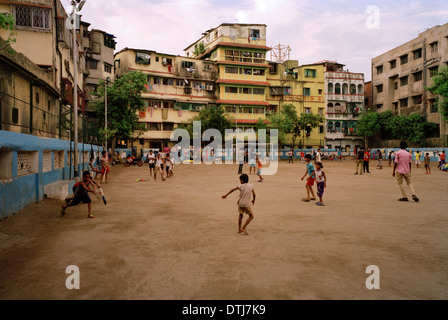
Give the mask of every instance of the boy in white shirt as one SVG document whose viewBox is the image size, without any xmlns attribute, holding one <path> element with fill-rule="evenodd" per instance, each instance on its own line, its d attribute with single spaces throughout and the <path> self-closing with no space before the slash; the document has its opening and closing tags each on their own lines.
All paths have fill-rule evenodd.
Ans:
<svg viewBox="0 0 448 320">
<path fill-rule="evenodd" d="M 240 175 L 240 185 L 233 189 L 229 191 L 226 195 L 222 196 L 222 199 L 226 199 L 228 195 L 229 195 L 235 191 L 240 190 L 240 194 L 239 199 L 237 203 L 238 206 L 239 218 L 238 222 L 239 230 L 238 232 L 243 234 L 248 235 L 246 228 L 250 222 L 254 219 L 254 214 L 252 209 L 252 205 L 254 205 L 256 196 L 253 185 L 247 183 L 249 182 L 249 178 L 247 174 Z M 242 222 L 244 213 L 248 214 L 249 217 L 242 228 Z M 251 194 L 254 196 L 251 202 Z"/>
</svg>

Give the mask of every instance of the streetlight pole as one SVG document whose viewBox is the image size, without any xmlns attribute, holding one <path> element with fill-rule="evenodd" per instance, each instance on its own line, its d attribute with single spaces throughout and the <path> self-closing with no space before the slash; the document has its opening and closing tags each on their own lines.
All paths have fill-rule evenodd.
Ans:
<svg viewBox="0 0 448 320">
<path fill-rule="evenodd" d="M 79 28 L 79 19 L 80 21 L 79 13 L 84 5 L 86 0 L 73 0 L 71 3 L 73 11 L 72 10 L 73 26 L 73 42 L 74 70 L 73 74 L 74 80 L 74 93 L 73 97 L 74 105 L 73 103 L 74 113 L 74 176 L 79 178 L 78 171 L 78 109 L 78 59 L 77 36 L 77 31 Z"/>
<path fill-rule="evenodd" d="M 106 81 L 105 82 L 105 151 L 108 152 L 108 140 L 107 127 L 108 129 L 107 122 L 107 90 L 108 84 L 110 81 L 110 77 L 107 77 Z"/>
</svg>

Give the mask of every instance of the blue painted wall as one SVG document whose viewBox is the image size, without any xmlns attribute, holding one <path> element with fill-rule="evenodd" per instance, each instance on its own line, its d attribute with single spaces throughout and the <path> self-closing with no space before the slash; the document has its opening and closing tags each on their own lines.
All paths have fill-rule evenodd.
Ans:
<svg viewBox="0 0 448 320">
<path fill-rule="evenodd" d="M 8 179 L 0 180 L 0 219 L 13 215 L 32 203 L 41 201 L 44 196 L 44 187 L 57 181 L 73 179 L 74 173 L 73 165 L 70 169 L 70 163 L 67 156 L 69 152 L 74 150 L 74 143 L 69 141 L 54 139 L 43 139 L 35 136 L 5 131 L 0 131 L 0 150 L 5 150 L 12 151 L 12 158 L 11 162 L 12 172 L 12 176 Z M 38 152 L 38 172 L 24 176 L 18 177 L 17 160 L 19 151 L 25 151 Z M 43 155 L 44 151 L 63 151 L 65 156 L 65 164 L 64 168 L 54 169 L 53 152 L 52 153 L 52 170 L 48 172 L 43 173 Z M 83 159 L 81 152 L 101 152 L 103 148 L 96 146 L 78 144 L 79 158 L 78 172 L 80 176 L 88 167 L 89 159 Z M 69 191 L 75 182 L 73 180 L 69 186 Z"/>
</svg>

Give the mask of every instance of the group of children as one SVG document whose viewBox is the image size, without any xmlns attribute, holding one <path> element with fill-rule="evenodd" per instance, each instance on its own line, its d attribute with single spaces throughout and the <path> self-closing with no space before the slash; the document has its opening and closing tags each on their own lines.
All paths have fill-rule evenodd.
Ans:
<svg viewBox="0 0 448 320">
<path fill-rule="evenodd" d="M 149 162 L 150 176 L 154 176 L 154 181 L 157 181 L 157 174 L 160 173 L 162 181 L 164 181 L 168 178 L 172 177 L 174 174 L 173 172 L 174 164 L 170 157 L 169 153 L 163 158 L 159 152 L 156 156 L 152 149 L 147 156 Z M 165 176 L 165 170 L 166 172 L 166 179 Z"/>
<path fill-rule="evenodd" d="M 247 236 L 248 233 L 246 229 L 249 224 L 254 218 L 254 212 L 252 206 L 255 205 L 256 194 L 253 185 L 248 183 L 250 177 L 246 174 L 242 174 L 239 178 L 241 184 L 232 189 L 226 194 L 222 196 L 222 199 L 226 199 L 232 193 L 239 190 L 239 198 L 237 203 L 239 216 L 238 223 L 238 232 Z M 317 185 L 317 194 L 320 200 L 315 204 L 319 206 L 324 206 L 323 200 L 323 196 L 326 185 L 327 179 L 321 162 L 316 162 L 314 166 L 311 162 L 312 158 L 311 154 L 304 157 L 306 164 L 306 170 L 305 175 L 301 178 L 302 182 L 306 177 L 308 175 L 306 186 L 307 194 L 307 198 L 303 198 L 302 201 L 309 202 L 312 200 L 316 200 L 313 188 L 315 181 Z M 243 226 L 242 224 L 244 214 L 248 214 L 248 218 Z"/>
</svg>

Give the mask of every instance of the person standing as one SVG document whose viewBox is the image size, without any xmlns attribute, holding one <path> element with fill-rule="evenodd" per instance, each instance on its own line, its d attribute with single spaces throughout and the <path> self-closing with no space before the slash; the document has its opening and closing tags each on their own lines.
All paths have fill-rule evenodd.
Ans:
<svg viewBox="0 0 448 320">
<path fill-rule="evenodd" d="M 288 153 L 289 159 L 289 163 L 294 163 L 293 154 L 293 152 L 291 148 Z"/>
<path fill-rule="evenodd" d="M 300 158 L 301 156 L 301 162 L 305 162 L 305 155 L 304 151 L 301 151 Z"/>
<path fill-rule="evenodd" d="M 256 155 L 255 151 L 251 150 L 249 152 L 249 161 L 250 173 L 252 176 L 252 171 L 253 169 L 253 174 L 257 173 L 256 172 Z"/>
<path fill-rule="evenodd" d="M 262 168 L 263 170 L 262 160 L 260 156 L 257 156 L 256 160 L 258 168 L 257 172 L 257 176 L 258 175 L 260 180 L 257 182 L 263 182 L 264 180 L 264 178 L 262 176 Z"/>
<path fill-rule="evenodd" d="M 421 155 L 419 151 L 417 151 L 416 154 L 416 166 L 418 169 L 421 164 L 421 160 L 420 162 Z"/>
<path fill-rule="evenodd" d="M 430 164 L 431 160 L 429 156 L 429 153 L 426 153 L 426 156 L 424 158 L 424 164 L 426 172 L 425 174 L 431 174 Z"/>
<path fill-rule="evenodd" d="M 241 147 L 238 151 L 237 162 L 239 165 L 238 174 L 240 174 L 240 176 L 243 172 L 244 162 L 244 151 Z"/>
<path fill-rule="evenodd" d="M 402 193 L 402 197 L 397 201 L 402 201 L 406 202 L 409 201 L 403 184 L 403 180 L 405 180 L 410 189 L 412 195 L 412 199 L 417 203 L 420 199 L 415 195 L 415 191 L 411 180 L 411 176 L 412 156 L 406 149 L 408 144 L 403 140 L 400 144 L 400 148 L 401 150 L 396 153 L 394 163 L 393 173 L 393 177 L 396 177 L 400 189 Z"/>
<path fill-rule="evenodd" d="M 440 156 L 440 166 L 439 166 L 440 168 L 438 169 L 443 170 L 444 167 L 446 162 L 446 158 L 445 151 L 442 151 L 442 154 Z"/>
<path fill-rule="evenodd" d="M 104 150 L 102 153 L 102 158 L 100 159 L 101 165 L 101 176 L 100 181 L 107 183 L 108 183 L 108 175 L 110 171 L 109 161 L 106 150 L 105 152 Z"/>
<path fill-rule="evenodd" d="M 369 174 L 370 174 L 369 168 L 370 160 L 370 149 L 367 149 L 364 153 L 363 168 L 363 172 Z"/>
<path fill-rule="evenodd" d="M 358 175 L 358 171 L 361 176 L 363 172 L 363 168 L 364 156 L 364 152 L 362 148 L 360 148 L 357 152 L 356 166 L 356 170 L 355 175 Z"/>
<path fill-rule="evenodd" d="M 302 199 L 303 202 L 309 202 L 312 200 L 316 200 L 316 198 L 314 192 L 312 188 L 314 186 L 315 178 L 315 170 L 313 164 L 311 163 L 312 157 L 309 153 L 305 156 L 306 166 L 306 171 L 304 175 L 301 179 L 302 182 L 308 174 L 307 182 L 306 184 L 307 198 Z"/>
<path fill-rule="evenodd" d="M 378 150 L 377 152 L 378 156 L 378 164 L 377 169 L 382 170 L 383 168 L 383 156 L 382 151 Z"/>
<path fill-rule="evenodd" d="M 154 180 L 156 180 L 156 176 L 155 163 L 156 158 L 154 153 L 153 150 L 150 150 L 148 155 L 147 156 L 147 157 L 149 161 L 150 176 L 154 176 Z"/>
<path fill-rule="evenodd" d="M 225 195 L 222 196 L 222 199 L 226 199 L 230 194 L 238 190 L 240 191 L 239 199 L 237 203 L 239 216 L 238 225 L 239 231 L 237 232 L 248 236 L 246 229 L 249 224 L 254 218 L 254 213 L 252 208 L 255 204 L 256 195 L 254 189 L 253 185 L 248 183 L 249 179 L 248 175 L 244 174 L 240 176 L 240 184 L 235 188 L 231 190 Z M 242 225 L 243 217 L 246 212 L 249 216 L 243 227 Z M 252 200 L 250 199 L 252 195 Z"/>
<path fill-rule="evenodd" d="M 315 173 L 317 188 L 317 194 L 319 198 L 319 202 L 316 203 L 317 206 L 324 206 L 323 199 L 324 189 L 325 191 L 327 179 L 325 173 L 323 169 L 323 165 L 321 162 L 317 162 L 316 165 Z"/>
<path fill-rule="evenodd" d="M 315 156 L 315 163 L 321 162 L 321 149 L 318 149 Z"/>
</svg>

